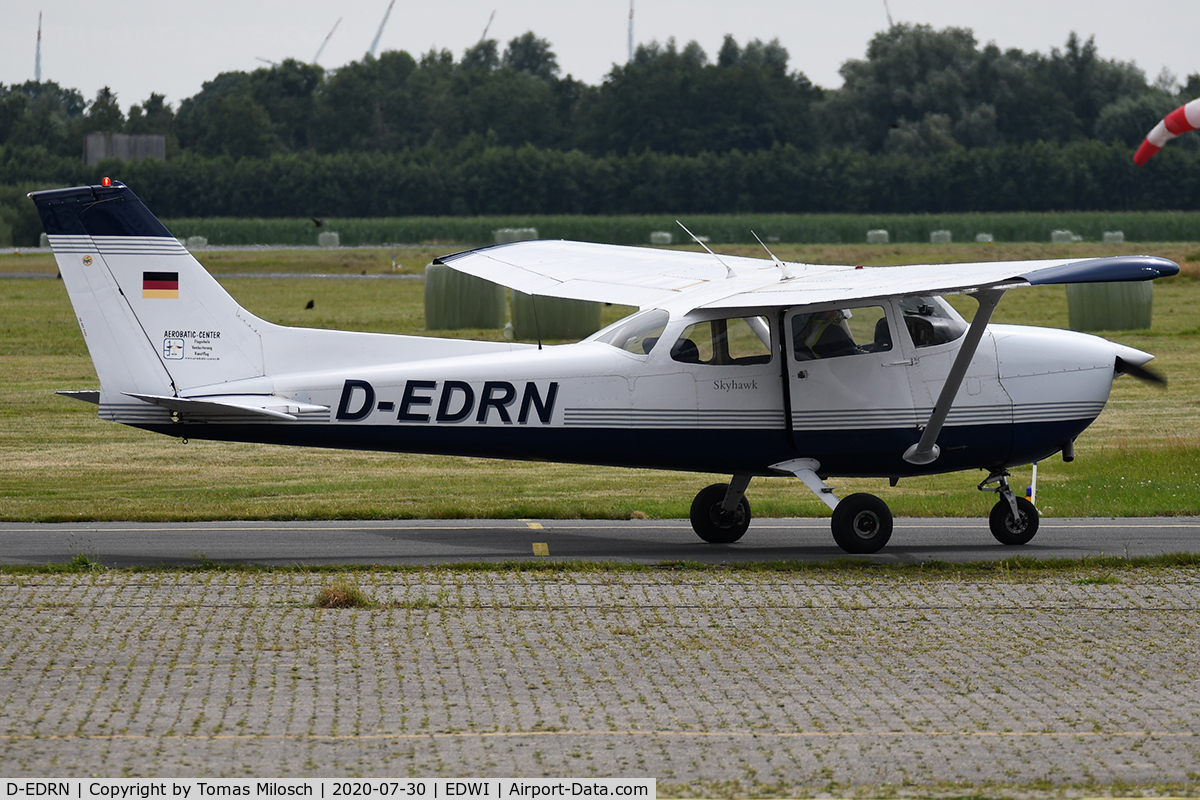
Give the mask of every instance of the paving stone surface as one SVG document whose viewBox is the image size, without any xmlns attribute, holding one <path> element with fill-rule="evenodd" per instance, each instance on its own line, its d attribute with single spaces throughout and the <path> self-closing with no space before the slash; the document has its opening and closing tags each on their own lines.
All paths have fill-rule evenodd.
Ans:
<svg viewBox="0 0 1200 800">
<path fill-rule="evenodd" d="M 349 579 L 381 604 L 377 609 L 322 610 L 311 606 L 319 590 L 335 580 L 328 573 L 108 572 L 0 577 L 0 776 L 159 776 L 603 776 L 656 777 L 662 795 L 960 794 L 969 789 L 1028 796 L 1148 789 L 1200 794 L 1200 570 L 1043 573 L 1022 579 L 893 575 L 668 572 L 355 572 Z"/>
</svg>

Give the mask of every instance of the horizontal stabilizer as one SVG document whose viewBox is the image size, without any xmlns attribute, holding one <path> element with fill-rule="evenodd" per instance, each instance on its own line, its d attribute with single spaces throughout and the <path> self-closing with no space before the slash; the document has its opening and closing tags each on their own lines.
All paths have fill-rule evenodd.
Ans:
<svg viewBox="0 0 1200 800">
<path fill-rule="evenodd" d="M 55 394 L 93 404 L 98 405 L 100 401 L 100 394 L 99 390 L 62 390 L 54 392 Z"/>
<path fill-rule="evenodd" d="M 189 398 L 123 393 L 129 396 L 182 413 L 198 414 L 207 417 L 239 417 L 249 413 L 289 421 L 296 421 L 299 414 L 307 412 L 329 412 L 329 407 L 304 403 L 273 395 L 226 395 Z"/>
</svg>

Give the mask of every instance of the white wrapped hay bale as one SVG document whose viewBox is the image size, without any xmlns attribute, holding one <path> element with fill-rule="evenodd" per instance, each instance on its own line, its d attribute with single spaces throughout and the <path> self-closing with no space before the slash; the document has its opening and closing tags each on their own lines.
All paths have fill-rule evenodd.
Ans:
<svg viewBox="0 0 1200 800">
<path fill-rule="evenodd" d="M 536 228 L 503 228 L 493 230 L 493 235 L 494 243 L 501 244 L 519 241 L 526 241 L 537 240 L 539 236 Z"/>
<path fill-rule="evenodd" d="M 1070 329 L 1085 332 L 1111 330 L 1127 330 L 1150 329 L 1152 320 L 1153 285 L 1150 281 L 1068 284 L 1067 295 Z"/>
<path fill-rule="evenodd" d="M 426 330 L 449 330 L 478 328 L 495 329 L 504 328 L 506 312 L 506 292 L 504 287 L 489 281 L 463 273 L 441 264 L 431 264 L 426 267 L 424 294 Z"/>
<path fill-rule="evenodd" d="M 525 340 L 542 339 L 582 339 L 601 328 L 602 303 L 540 296 L 534 297 L 523 292 L 513 291 L 512 310 L 512 322 L 516 338 Z"/>
</svg>

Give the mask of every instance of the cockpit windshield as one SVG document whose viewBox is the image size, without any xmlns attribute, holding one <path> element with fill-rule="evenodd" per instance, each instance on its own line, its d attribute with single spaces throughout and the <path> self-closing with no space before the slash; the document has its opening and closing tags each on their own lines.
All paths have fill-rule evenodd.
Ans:
<svg viewBox="0 0 1200 800">
<path fill-rule="evenodd" d="M 637 355 L 649 354 L 657 343 L 669 320 L 669 312 L 659 309 L 640 312 L 624 318 L 592 335 L 588 340 L 602 342 Z"/>
<path fill-rule="evenodd" d="M 900 303 L 901 313 L 914 345 L 923 347 L 942 344 L 953 341 L 963 335 L 969 326 L 967 322 L 942 298 L 937 296 L 916 296 L 901 298 Z"/>
</svg>

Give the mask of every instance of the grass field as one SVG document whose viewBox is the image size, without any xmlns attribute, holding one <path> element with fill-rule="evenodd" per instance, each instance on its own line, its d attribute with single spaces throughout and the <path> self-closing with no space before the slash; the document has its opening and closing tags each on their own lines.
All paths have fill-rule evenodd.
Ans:
<svg viewBox="0 0 1200 800">
<path fill-rule="evenodd" d="M 199 442 L 188 443 L 97 420 L 94 407 L 53 395 L 56 390 L 99 386 L 61 283 L 47 278 L 5 278 L 0 291 L 0 520 L 495 517 L 571 518 L 685 517 L 696 490 L 725 476 Z M 1153 329 L 1104 334 L 1109 338 L 1156 354 L 1155 367 L 1171 381 L 1165 392 L 1125 378 L 1117 382 L 1106 412 L 1078 441 L 1074 464 L 1054 459 L 1039 465 L 1038 505 L 1049 516 L 1200 514 L 1200 282 L 1200 244 L 1156 245 L 867 245 L 779 246 L 781 258 L 817 262 L 878 264 L 1036 258 L 1146 252 L 1174 259 L 1185 269 L 1180 277 L 1156 282 Z M 266 280 L 231 276 L 253 272 L 391 273 L 395 249 L 317 251 L 200 252 L 199 258 L 250 311 L 278 323 L 389 332 L 500 338 L 500 331 L 425 332 L 421 281 Z M 982 472 L 905 480 L 893 489 L 884 481 L 832 481 L 839 492 L 870 491 L 884 497 L 897 515 L 984 516 L 993 500 L 974 491 Z M 748 494 L 756 516 L 824 516 L 828 510 L 792 478 L 755 479 Z M 1063 287 L 1010 291 L 997 311 L 995 321 L 1065 327 L 1068 319 Z M 51 255 L 0 255 L 0 273 L 56 273 Z M 398 271 L 416 274 L 441 250 L 405 249 L 398 254 Z M 758 255 L 754 247 L 730 246 L 722 251 Z M 1013 483 L 1027 483 L 1029 468 L 1018 472 Z M 616 318 L 623 310 L 610 307 L 606 316 Z"/>
</svg>

